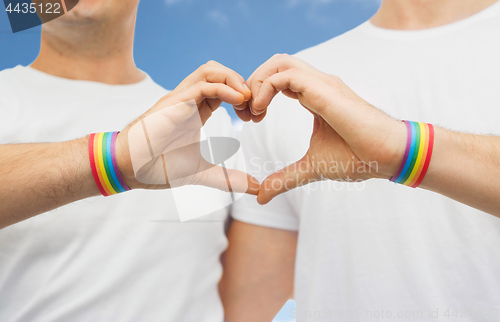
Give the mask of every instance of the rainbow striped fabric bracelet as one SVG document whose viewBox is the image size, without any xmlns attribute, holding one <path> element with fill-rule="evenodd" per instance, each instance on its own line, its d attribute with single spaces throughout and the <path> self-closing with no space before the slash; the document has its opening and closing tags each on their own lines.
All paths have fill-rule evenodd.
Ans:
<svg viewBox="0 0 500 322">
<path fill-rule="evenodd" d="M 109 196 L 130 190 L 122 179 L 117 165 L 115 153 L 115 145 L 117 134 L 120 132 L 108 132 L 104 133 L 95 133 L 90 135 L 89 144 L 89 158 L 92 171 L 96 184 L 102 195 Z"/>
<path fill-rule="evenodd" d="M 407 129 L 407 144 L 403 160 L 397 172 L 390 181 L 416 188 L 421 184 L 427 172 L 432 155 L 434 142 L 434 128 L 432 124 L 416 122 L 404 121 Z"/>
</svg>

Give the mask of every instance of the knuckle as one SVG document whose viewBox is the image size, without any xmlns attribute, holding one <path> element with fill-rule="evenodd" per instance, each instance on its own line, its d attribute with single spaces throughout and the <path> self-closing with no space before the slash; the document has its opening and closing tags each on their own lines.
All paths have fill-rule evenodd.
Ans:
<svg viewBox="0 0 500 322">
<path fill-rule="evenodd" d="M 209 67 L 208 65 L 204 64 L 205 65 L 201 65 L 198 69 L 197 72 L 202 75 L 204 75 L 207 71 Z"/>
<path fill-rule="evenodd" d="M 295 80 L 307 76 L 305 72 L 302 70 L 296 67 L 288 69 L 285 73 L 285 75 L 288 77 L 289 81 Z"/>
<path fill-rule="evenodd" d="M 256 79 L 254 78 L 252 79 L 248 81 L 247 80 L 247 85 L 249 86 L 252 91 L 256 89 L 255 87 L 258 85 L 259 81 Z"/>
<path fill-rule="evenodd" d="M 280 61 L 286 59 L 287 56 L 288 58 L 288 55 L 283 53 L 278 53 L 274 55 L 273 55 L 270 60 L 271 61 Z"/>
<path fill-rule="evenodd" d="M 277 59 L 281 60 L 285 60 L 289 59 L 290 56 L 289 55 L 285 53 L 282 53 L 277 55 Z"/>
<path fill-rule="evenodd" d="M 245 83 L 245 78 L 238 73 L 234 71 L 235 75 L 237 78 Z"/>
<path fill-rule="evenodd" d="M 200 81 L 202 80 L 198 81 L 194 86 L 196 86 L 194 87 L 200 90 L 204 89 L 208 83 L 204 81 Z"/>
<path fill-rule="evenodd" d="M 330 75 L 330 77 L 331 81 L 337 83 L 341 83 L 342 81 L 340 77 L 335 75 Z"/>
<path fill-rule="evenodd" d="M 215 66 L 220 64 L 214 60 L 210 60 L 204 65 L 211 66 Z"/>
<path fill-rule="evenodd" d="M 269 87 L 272 86 L 271 79 L 269 78 L 265 80 L 261 83 L 260 89 L 262 89 L 260 90 L 265 89 Z"/>
<path fill-rule="evenodd" d="M 338 87 L 342 82 L 342 81 L 339 76 L 333 75 L 328 75 L 328 77 L 326 79 L 326 83 L 331 87 Z"/>
<path fill-rule="evenodd" d="M 227 71 L 228 69 L 228 76 L 230 77 L 234 77 L 234 78 L 239 80 L 243 79 L 244 80 L 242 76 L 240 74 L 233 70 L 228 68 Z"/>
<path fill-rule="evenodd" d="M 210 61 L 200 66 L 199 70 L 202 74 L 206 74 L 207 73 L 211 70 L 212 70 L 215 65 Z"/>
</svg>

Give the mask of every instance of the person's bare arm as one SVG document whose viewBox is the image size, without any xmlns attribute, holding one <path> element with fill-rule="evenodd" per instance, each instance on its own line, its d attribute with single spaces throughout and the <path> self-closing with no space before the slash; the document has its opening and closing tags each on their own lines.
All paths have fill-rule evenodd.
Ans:
<svg viewBox="0 0 500 322">
<path fill-rule="evenodd" d="M 93 196 L 100 195 L 93 178 L 88 157 L 88 137 L 66 142 L 54 143 L 0 145 L 0 229 L 33 216 L 75 201 Z"/>
<path fill-rule="evenodd" d="M 116 140 L 116 159 L 118 168 L 126 184 L 132 189 L 166 189 L 176 186 L 194 184 L 225 190 L 229 189 L 225 177 L 218 175 L 220 168 L 204 160 L 200 153 L 189 153 L 192 149 L 180 149 L 176 155 L 165 161 L 171 171 L 161 184 L 150 182 L 139 182 L 135 175 L 132 163 L 129 137 L 134 138 L 134 134 L 128 135 L 135 123 L 154 114 L 155 119 L 161 118 L 160 128 L 155 128 L 155 134 L 162 139 L 161 144 L 168 144 L 173 141 L 181 147 L 200 138 L 199 131 L 202 126 L 223 101 L 232 104 L 240 104 L 251 97 L 243 78 L 235 72 L 215 62 L 208 62 L 189 76 L 173 91 L 161 99 L 149 110 L 118 134 Z M 76 140 L 58 143 L 18 144 L 0 145 L 0 229 L 31 217 L 81 199 L 100 194 L 93 177 L 89 159 L 88 144 L 89 136 Z M 226 169 L 233 191 L 256 194 L 260 186 L 257 180 L 237 170 Z M 199 115 L 199 128 L 185 125 L 182 120 L 191 118 L 197 111 Z M 176 174 L 182 174 L 181 178 L 189 178 L 182 181 L 176 178 Z M 159 152 L 167 149 L 162 145 L 158 145 Z M 205 171 L 195 172 L 203 164 Z M 154 162 L 164 155 L 154 155 Z M 183 136 L 189 136 L 186 144 L 183 140 Z M 191 106 L 184 102 L 195 102 Z"/>
<path fill-rule="evenodd" d="M 227 321 L 236 322 L 271 321 L 287 301 L 292 297 L 295 257 L 297 241 L 297 232 L 269 228 L 248 224 L 235 220 L 231 225 L 228 236 L 229 244 L 225 257 L 225 267 L 222 279 L 219 285 L 220 294 L 223 303 Z"/>
<path fill-rule="evenodd" d="M 455 132 L 435 127 L 435 143 L 433 155 L 428 172 L 420 187 L 429 190 L 436 192 L 463 203 L 496 216 L 500 218 L 500 138 L 495 136 L 478 135 Z"/>
<path fill-rule="evenodd" d="M 253 100 L 248 104 L 236 107 L 238 115 L 247 120 L 251 118 L 255 121 L 261 120 L 274 96 L 279 92 L 298 100 L 315 115 L 314 128 L 309 150 L 301 160 L 271 175 L 263 181 L 257 199 L 260 204 L 268 203 L 273 197 L 304 184 L 325 179 L 346 181 L 350 180 L 389 179 L 394 176 L 402 161 L 405 153 L 407 131 L 404 123 L 389 116 L 366 102 L 342 82 L 338 77 L 321 72 L 299 59 L 285 55 L 276 55 L 256 70 L 247 82 L 254 95 Z M 420 187 L 436 192 L 496 216 L 500 217 L 500 138 L 486 135 L 476 135 L 449 131 L 435 126 L 435 131 L 433 152 L 428 171 Z M 317 166 L 322 164 L 329 165 L 357 165 L 352 167 Z"/>
</svg>

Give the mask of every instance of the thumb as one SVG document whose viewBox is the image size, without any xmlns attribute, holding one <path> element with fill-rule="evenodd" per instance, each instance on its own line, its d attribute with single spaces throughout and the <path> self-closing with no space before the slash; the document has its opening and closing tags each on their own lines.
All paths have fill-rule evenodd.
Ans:
<svg viewBox="0 0 500 322">
<path fill-rule="evenodd" d="M 301 186 L 317 181 L 317 177 L 311 165 L 308 160 L 307 154 L 305 157 L 295 163 L 288 166 L 274 173 L 266 178 L 262 183 L 257 199 L 258 203 L 262 205 L 269 203 L 275 197 L 283 193 Z"/>
<path fill-rule="evenodd" d="M 220 166 L 210 165 L 210 167 L 199 174 L 198 180 L 196 180 L 196 184 L 205 186 L 228 192 L 243 193 L 254 195 L 258 194 L 260 187 L 259 181 L 250 175 L 242 171 L 234 169 L 230 169 Z"/>
</svg>

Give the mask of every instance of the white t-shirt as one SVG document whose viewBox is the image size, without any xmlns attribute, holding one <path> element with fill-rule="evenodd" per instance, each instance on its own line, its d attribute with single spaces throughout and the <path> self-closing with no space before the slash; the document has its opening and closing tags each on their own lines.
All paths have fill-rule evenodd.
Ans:
<svg viewBox="0 0 500 322">
<path fill-rule="evenodd" d="M 243 198 L 236 202 L 233 209 L 235 218 L 249 223 L 299 232 L 295 272 L 295 298 L 298 308 L 290 313 L 299 321 L 368 321 L 392 317 L 393 320 L 420 320 L 437 317 L 436 321 L 500 321 L 500 219 L 423 189 L 413 189 L 383 180 L 371 180 L 364 183 L 321 182 L 286 193 L 264 207 L 256 205 L 253 198 Z M 381 29 L 368 22 L 338 37 L 296 55 L 322 71 L 340 76 L 347 85 L 369 102 L 397 118 L 430 123 L 458 131 L 500 135 L 500 2 L 489 8 L 467 19 L 442 27 L 419 31 L 398 31 Z M 261 180 L 275 169 L 299 160 L 308 149 L 313 121 L 313 116 L 295 101 L 280 95 L 270 106 L 266 119 L 261 124 L 244 124 L 242 144 L 249 172 Z"/>
<path fill-rule="evenodd" d="M 224 223 L 228 212 L 227 208 L 213 208 L 223 196 L 211 193 L 212 199 L 194 203 L 193 196 L 200 196 L 200 191 L 215 190 L 202 187 L 183 187 L 178 190 L 176 199 L 171 190 L 163 191 L 137 190 L 106 198 L 94 197 L 71 204 L 0 230 L 0 322 L 26 321 L 55 322 L 122 321 L 223 322 L 223 312 L 217 289 L 222 270 L 219 257 L 228 244 L 224 232 Z M 91 133 L 120 130 L 155 104 L 167 91 L 152 81 L 149 76 L 137 84 L 112 86 L 100 83 L 63 79 L 46 74 L 29 67 L 18 67 L 0 72 L 0 144 L 34 142 L 55 142 L 74 139 Z M 221 107 L 206 124 L 212 135 L 229 136 L 232 130 L 230 118 Z M 212 214 L 184 223 L 180 222 L 177 202 L 182 196 L 191 201 L 189 211 Z"/>
</svg>

